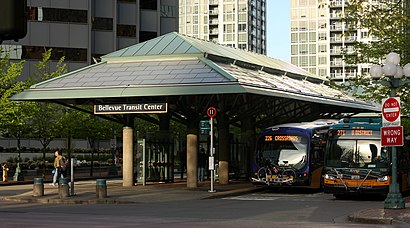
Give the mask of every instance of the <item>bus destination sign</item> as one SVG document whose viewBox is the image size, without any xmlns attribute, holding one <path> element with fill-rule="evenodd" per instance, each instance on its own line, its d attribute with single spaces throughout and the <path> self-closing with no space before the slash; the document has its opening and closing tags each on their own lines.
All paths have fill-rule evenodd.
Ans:
<svg viewBox="0 0 410 228">
<path fill-rule="evenodd" d="M 274 136 L 270 135 L 266 135 L 265 137 L 265 141 L 295 141 L 300 141 L 300 137 L 295 135 L 276 135 Z"/>
<path fill-rule="evenodd" d="M 94 114 L 120 114 L 141 113 L 167 113 L 167 103 L 138 103 L 134 104 L 102 104 L 94 105 Z"/>
<path fill-rule="evenodd" d="M 372 136 L 373 134 L 373 130 L 365 129 L 361 129 L 345 130 L 340 129 L 338 130 L 337 131 L 337 135 L 340 136 L 348 135 L 357 136 Z"/>
</svg>

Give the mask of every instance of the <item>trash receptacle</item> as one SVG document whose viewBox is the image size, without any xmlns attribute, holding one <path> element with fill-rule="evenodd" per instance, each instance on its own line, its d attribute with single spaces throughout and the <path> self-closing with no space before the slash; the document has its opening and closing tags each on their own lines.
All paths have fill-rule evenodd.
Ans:
<svg viewBox="0 0 410 228">
<path fill-rule="evenodd" d="M 69 179 L 67 178 L 60 178 L 59 181 L 58 189 L 60 198 L 66 198 L 70 196 L 69 193 L 69 187 L 68 182 L 69 184 Z"/>
<path fill-rule="evenodd" d="M 42 178 L 34 178 L 33 191 L 33 196 L 36 197 L 40 196 L 44 196 L 44 183 Z"/>
<path fill-rule="evenodd" d="M 96 197 L 99 198 L 106 198 L 107 196 L 107 187 L 106 180 L 104 179 L 96 179 Z"/>
</svg>

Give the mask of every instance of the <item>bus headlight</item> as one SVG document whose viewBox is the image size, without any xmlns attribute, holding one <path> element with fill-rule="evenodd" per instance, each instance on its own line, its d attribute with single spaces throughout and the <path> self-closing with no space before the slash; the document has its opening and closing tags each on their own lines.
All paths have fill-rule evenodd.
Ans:
<svg viewBox="0 0 410 228">
<path fill-rule="evenodd" d="M 324 178 L 325 176 L 325 179 L 331 180 L 334 180 L 335 178 L 335 177 L 328 174 L 325 174 Z"/>
<path fill-rule="evenodd" d="M 381 176 L 383 177 L 378 177 L 377 180 L 377 182 L 384 182 L 389 180 L 389 177 L 387 176 Z"/>
</svg>

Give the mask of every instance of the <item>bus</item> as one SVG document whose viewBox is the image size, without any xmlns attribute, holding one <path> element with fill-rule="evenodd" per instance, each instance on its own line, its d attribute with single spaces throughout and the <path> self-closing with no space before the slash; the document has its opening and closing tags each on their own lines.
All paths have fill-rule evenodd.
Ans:
<svg viewBox="0 0 410 228">
<path fill-rule="evenodd" d="M 329 127 L 338 122 L 335 120 L 318 120 L 313 122 L 291 123 L 279 125 L 267 128 L 259 134 L 257 141 L 254 163 L 252 168 L 253 172 L 251 179 L 251 183 L 272 186 L 283 186 L 306 187 L 314 189 L 321 189 L 321 180 L 324 161 L 324 151 L 326 142 L 326 138 Z"/>
<path fill-rule="evenodd" d="M 382 147 L 380 138 L 381 118 L 368 118 L 356 117 L 345 123 L 336 124 L 330 127 L 328 134 L 325 155 L 325 167 L 323 179 L 323 183 L 324 193 L 332 194 L 337 198 L 341 198 L 348 195 L 372 194 L 387 195 L 391 181 L 391 153 L 389 147 Z M 406 191 L 409 187 L 410 181 L 408 181 L 409 174 L 408 151 L 401 148 L 398 157 L 398 178 L 402 187 L 401 191 Z"/>
</svg>

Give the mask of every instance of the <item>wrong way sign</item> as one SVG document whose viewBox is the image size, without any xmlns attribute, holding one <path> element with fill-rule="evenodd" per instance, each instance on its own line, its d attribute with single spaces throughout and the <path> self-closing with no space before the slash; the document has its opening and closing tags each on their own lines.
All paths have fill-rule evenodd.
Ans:
<svg viewBox="0 0 410 228">
<path fill-rule="evenodd" d="M 401 107 L 400 106 L 400 98 L 398 97 L 389 97 L 391 98 L 386 98 L 382 100 L 382 123 L 384 127 L 391 126 L 399 126 L 401 125 L 400 112 Z"/>
<path fill-rule="evenodd" d="M 394 126 L 390 127 L 382 127 L 381 130 L 381 144 L 383 147 L 394 146 L 403 146 L 404 144 L 404 137 L 403 126 Z"/>
</svg>

